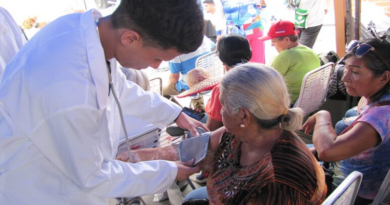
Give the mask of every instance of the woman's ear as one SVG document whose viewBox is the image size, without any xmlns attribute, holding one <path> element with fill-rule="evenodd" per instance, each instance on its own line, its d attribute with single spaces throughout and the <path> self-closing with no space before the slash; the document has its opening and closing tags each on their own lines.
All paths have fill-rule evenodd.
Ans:
<svg viewBox="0 0 390 205">
<path fill-rule="evenodd" d="M 390 83 L 390 71 L 385 71 L 380 78 L 381 78 L 381 84 L 386 85 L 384 84 Z"/>
<path fill-rule="evenodd" d="M 247 124 L 248 126 L 251 120 L 251 114 L 247 108 L 241 108 L 241 113 L 242 111 L 240 118 L 241 116 L 242 123 L 247 126 Z"/>
</svg>

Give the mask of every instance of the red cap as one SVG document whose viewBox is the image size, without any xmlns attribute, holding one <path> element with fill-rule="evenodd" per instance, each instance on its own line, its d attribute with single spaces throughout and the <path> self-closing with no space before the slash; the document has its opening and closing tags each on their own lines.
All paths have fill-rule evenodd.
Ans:
<svg viewBox="0 0 390 205">
<path fill-rule="evenodd" d="M 297 33 L 295 30 L 295 26 L 293 22 L 288 21 L 284 20 L 279 20 L 279 21 L 272 24 L 268 32 L 267 36 L 260 37 L 259 40 L 263 41 L 272 39 L 273 38 L 279 37 L 292 35 L 296 35 Z"/>
</svg>

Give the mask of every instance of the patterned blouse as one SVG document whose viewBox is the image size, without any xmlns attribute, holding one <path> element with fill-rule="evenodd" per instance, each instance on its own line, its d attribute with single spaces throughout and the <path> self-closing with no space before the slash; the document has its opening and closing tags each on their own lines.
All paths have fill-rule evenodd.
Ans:
<svg viewBox="0 0 390 205">
<path fill-rule="evenodd" d="M 207 191 L 209 196 L 210 204 L 216 204 L 233 205 L 244 204 L 289 205 L 296 204 L 309 205 L 320 204 L 325 198 L 327 188 L 325 184 L 324 174 L 322 169 L 314 157 L 306 146 L 298 136 L 288 131 L 284 131 L 279 139 L 269 153 L 261 159 L 249 166 L 240 166 L 241 146 L 242 142 L 232 134 L 225 132 L 222 137 L 220 146 L 215 155 L 211 171 L 207 183 Z"/>
</svg>

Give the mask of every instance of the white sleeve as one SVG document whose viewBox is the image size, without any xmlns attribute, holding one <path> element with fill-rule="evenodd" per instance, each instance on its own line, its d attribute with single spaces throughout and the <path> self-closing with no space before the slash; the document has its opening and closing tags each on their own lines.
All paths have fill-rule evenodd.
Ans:
<svg viewBox="0 0 390 205">
<path fill-rule="evenodd" d="M 141 119 L 154 125 L 160 128 L 163 128 L 173 122 L 177 118 L 181 111 L 181 107 L 156 93 L 151 91 L 145 91 L 133 82 L 127 81 L 122 72 L 118 79 L 120 79 L 118 83 L 120 84 L 118 87 L 120 91 L 119 98 L 122 108 L 124 115 L 129 115 Z"/>
<path fill-rule="evenodd" d="M 177 167 L 174 162 L 162 161 L 153 161 L 131 164 L 112 159 L 111 153 L 113 149 L 107 125 L 109 122 L 105 112 L 94 107 L 84 105 L 70 108 L 54 114 L 40 123 L 29 135 L 30 138 L 42 153 L 46 157 L 62 172 L 72 181 L 84 190 L 92 194 L 103 197 L 116 197 L 125 196 L 132 197 L 161 192 L 167 189 L 175 179 L 177 172 Z"/>
</svg>

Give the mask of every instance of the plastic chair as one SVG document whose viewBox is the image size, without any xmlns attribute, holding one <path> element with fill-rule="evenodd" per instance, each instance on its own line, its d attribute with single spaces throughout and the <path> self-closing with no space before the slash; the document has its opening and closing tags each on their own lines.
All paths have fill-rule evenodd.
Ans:
<svg viewBox="0 0 390 205">
<path fill-rule="evenodd" d="M 334 191 L 330 194 L 322 204 L 323 205 L 353 205 L 357 196 L 358 191 L 362 180 L 363 174 L 357 171 L 353 171 Z"/>
<path fill-rule="evenodd" d="M 213 77 L 219 77 L 224 75 L 225 71 L 223 67 L 223 63 L 221 61 L 218 56 L 217 51 L 214 51 L 207 54 L 201 56 L 197 59 L 195 64 L 197 68 L 203 68 Z"/>
<path fill-rule="evenodd" d="M 385 198 L 390 192 L 390 170 L 389 170 L 380 187 L 378 192 L 376 196 L 371 204 L 372 205 L 378 205 L 382 203 L 382 202 Z"/>
<path fill-rule="evenodd" d="M 302 83 L 299 97 L 297 101 L 293 107 L 298 107 L 302 108 L 304 112 L 304 116 L 306 116 L 318 109 L 325 101 L 330 78 L 332 73 L 333 73 L 334 63 L 328 63 L 324 65 L 307 73 L 304 77 Z"/>
<path fill-rule="evenodd" d="M 150 80 L 150 90 L 155 92 L 162 96 L 163 92 L 162 79 L 163 78 L 158 77 L 151 79 Z"/>
</svg>

